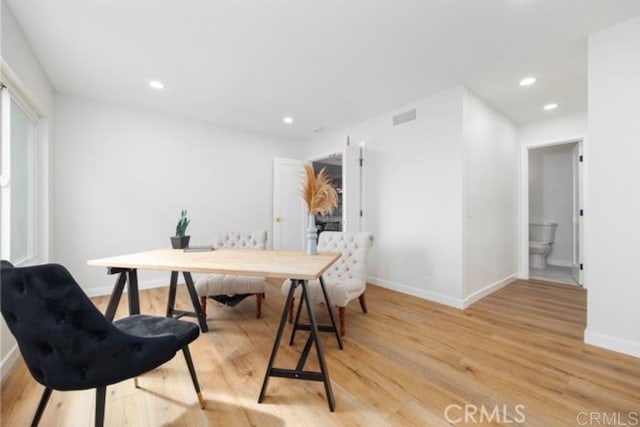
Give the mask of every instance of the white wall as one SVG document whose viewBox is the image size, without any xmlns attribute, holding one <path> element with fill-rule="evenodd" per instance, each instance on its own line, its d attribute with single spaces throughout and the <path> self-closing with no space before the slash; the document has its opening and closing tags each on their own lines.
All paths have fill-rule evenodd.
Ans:
<svg viewBox="0 0 640 427">
<path fill-rule="evenodd" d="M 104 269 L 85 265 L 89 259 L 170 246 L 169 237 L 175 234 L 175 226 L 181 209 L 187 209 L 191 222 L 188 231 L 194 244 L 211 243 L 211 233 L 218 231 L 267 229 L 271 234 L 272 216 L 272 165 L 274 156 L 290 157 L 300 155 L 296 144 L 221 129 L 209 124 L 184 120 L 66 96 L 57 96 L 55 136 L 57 143 L 53 163 L 56 200 L 54 225 L 56 260 L 67 266 L 89 295 L 110 293 L 114 277 L 107 276 Z M 167 283 L 169 278 L 164 272 L 140 272 L 141 286 Z"/>
<path fill-rule="evenodd" d="M 553 144 L 554 143 L 575 141 L 584 138 L 587 132 L 587 112 L 583 111 L 545 120 L 526 124 L 518 127 L 518 139 L 521 146 L 528 147 Z"/>
<path fill-rule="evenodd" d="M 23 98 L 27 100 L 31 107 L 36 110 L 41 119 L 40 133 L 38 141 L 39 194 L 38 237 L 37 242 L 38 248 L 39 262 L 48 261 L 50 245 L 49 229 L 49 149 L 52 138 L 51 124 L 53 117 L 54 93 L 47 77 L 41 68 L 8 6 L 3 0 L 0 4 L 0 55 L 2 62 L 3 81 L 11 84 L 11 89 Z M 18 355 L 17 347 L 13 338 L 2 319 L 0 323 L 0 342 L 1 374 L 3 378 L 15 361 Z"/>
<path fill-rule="evenodd" d="M 465 194 L 464 224 L 465 246 L 465 306 L 513 281 L 518 274 L 518 143 L 515 125 L 477 96 L 467 90 L 464 100 Z"/>
<path fill-rule="evenodd" d="M 54 94 L 51 84 L 32 51 L 26 39 L 6 2 L 2 0 L 1 5 L 1 48 L 0 53 L 3 59 L 17 76 L 27 92 L 31 100 L 46 117 L 53 116 Z"/>
<path fill-rule="evenodd" d="M 573 149 L 576 144 L 563 144 L 554 146 L 534 149 L 529 150 L 529 222 L 533 223 L 554 222 L 558 224 L 556 231 L 555 241 L 547 260 L 550 265 L 572 266 L 573 254 Z"/>
<path fill-rule="evenodd" d="M 587 116 L 586 111 L 571 114 L 524 125 L 518 128 L 518 139 L 520 147 L 520 188 L 519 195 L 520 199 L 519 242 L 519 278 L 529 279 L 529 236 L 528 232 L 529 224 L 529 157 L 530 149 L 583 140 L 582 150 L 586 159 L 588 159 Z M 582 184 L 583 189 L 588 187 L 588 176 L 583 176 Z M 583 195 L 583 206 L 587 204 L 588 195 Z M 588 160 L 583 163 L 583 171 L 586 172 L 588 165 Z M 584 232 L 585 241 L 588 237 Z"/>
<path fill-rule="evenodd" d="M 306 157 L 340 151 L 346 134 L 357 143 L 365 143 L 364 180 L 364 229 L 373 232 L 376 240 L 371 251 L 368 280 L 372 283 L 456 307 L 463 308 L 514 279 L 517 275 L 518 213 L 518 146 L 515 126 L 501 114 L 463 87 L 459 86 L 369 120 L 326 135 L 319 136 L 309 141 Z M 418 120 L 392 127 L 392 115 L 416 107 Z"/>
<path fill-rule="evenodd" d="M 375 240 L 369 259 L 369 282 L 450 305 L 461 306 L 463 297 L 462 280 L 462 191 L 463 185 L 462 162 L 462 103 L 465 92 L 464 87 L 456 87 L 433 96 L 339 131 L 316 137 L 306 144 L 306 158 L 341 150 L 345 135 L 349 135 L 354 143 L 366 143 L 364 159 L 364 230 L 374 232 Z M 391 116 L 412 108 L 417 108 L 417 120 L 393 128 Z"/>
<path fill-rule="evenodd" d="M 637 162 L 640 157 L 640 16 L 594 34 L 589 39 L 588 71 L 589 81 L 589 156 L 584 158 L 589 164 L 588 204 L 584 210 L 588 236 L 585 240 L 585 279 L 588 284 L 588 315 L 585 342 L 640 357 L 640 282 L 638 278 L 638 239 L 640 232 L 638 188 L 640 184 L 640 169 Z"/>
</svg>

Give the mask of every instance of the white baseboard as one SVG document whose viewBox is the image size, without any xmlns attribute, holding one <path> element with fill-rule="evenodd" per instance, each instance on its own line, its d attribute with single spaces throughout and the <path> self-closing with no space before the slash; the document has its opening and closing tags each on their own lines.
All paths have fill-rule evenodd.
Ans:
<svg viewBox="0 0 640 427">
<path fill-rule="evenodd" d="M 584 339 L 585 343 L 635 357 L 640 358 L 640 343 L 626 340 L 592 331 L 587 328 L 584 334 Z"/>
<path fill-rule="evenodd" d="M 518 277 L 518 273 L 514 273 L 506 277 L 487 286 L 486 287 L 475 292 L 466 297 L 463 301 L 463 308 L 466 308 L 472 304 L 494 292 L 515 281 Z"/>
<path fill-rule="evenodd" d="M 547 260 L 547 264 L 550 265 L 564 267 L 573 267 L 573 262 L 571 261 L 567 261 L 555 259 L 548 258 Z"/>
<path fill-rule="evenodd" d="M 157 279 L 155 280 L 151 280 L 143 281 L 139 283 L 139 289 L 148 289 L 166 286 L 169 284 L 168 279 Z M 108 287 L 94 288 L 87 289 L 83 289 L 87 296 L 92 297 L 110 295 L 113 290 L 113 285 Z M 126 286 L 125 291 L 126 293 Z"/>
<path fill-rule="evenodd" d="M 366 279 L 369 283 L 406 294 L 414 296 L 459 309 L 464 309 L 488 295 L 515 281 L 518 277 L 518 273 L 514 273 L 477 291 L 463 299 L 456 298 L 446 295 L 424 290 L 390 281 L 370 276 Z"/>
<path fill-rule="evenodd" d="M 14 344 L 13 346 L 5 356 L 0 363 L 0 370 L 1 376 L 0 381 L 3 381 L 6 375 L 10 372 L 18 358 L 20 354 L 17 344 Z"/>
<path fill-rule="evenodd" d="M 454 308 L 463 309 L 463 300 L 445 295 L 416 288 L 390 281 L 370 276 L 367 279 L 368 282 L 378 286 L 421 298 L 431 301 L 449 306 Z"/>
</svg>

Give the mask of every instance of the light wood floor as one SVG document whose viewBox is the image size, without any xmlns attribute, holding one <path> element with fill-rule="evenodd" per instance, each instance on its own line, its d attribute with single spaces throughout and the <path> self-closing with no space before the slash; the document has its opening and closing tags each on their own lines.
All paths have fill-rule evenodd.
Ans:
<svg viewBox="0 0 640 427">
<path fill-rule="evenodd" d="M 448 405 L 484 405 L 491 411 L 497 404 L 513 421 L 517 404 L 524 405 L 525 425 L 548 426 L 576 425 L 576 414 L 586 410 L 625 414 L 640 410 L 640 360 L 583 344 L 586 292 L 575 287 L 518 281 L 461 311 L 374 286 L 367 287 L 369 314 L 363 315 L 356 300 L 347 310 L 347 333 L 344 350 L 339 352 L 334 336 L 323 334 L 323 341 L 336 399 L 336 413 L 329 412 L 321 383 L 272 378 L 264 404 L 256 403 L 284 298 L 275 285 L 268 285 L 262 320 L 254 317 L 254 300 L 246 301 L 233 309 L 208 305 L 209 332 L 201 335 L 191 348 L 208 409 L 199 409 L 183 358 L 179 355 L 169 363 L 139 378 L 141 389 L 135 389 L 131 380 L 107 388 L 106 423 L 112 426 L 180 425 L 203 426 L 416 425 L 447 425 L 444 412 Z M 29 424 L 42 391 L 20 360 L 1 386 L 2 426 L 20 426 Z M 94 392 L 54 392 L 42 420 L 42 426 L 87 426 L 93 424 Z M 141 292 L 142 312 L 164 314 L 167 289 Z M 301 334 L 293 348 L 283 342 L 276 366 L 291 367 L 305 340 Z M 178 306 L 188 307 L 185 289 L 179 287 Z M 315 356 L 312 352 L 307 368 L 315 368 Z M 96 303 L 103 309 L 107 298 L 95 298 Z M 449 414 L 458 419 L 463 412 L 454 409 Z M 124 300 L 118 314 L 124 315 Z"/>
</svg>

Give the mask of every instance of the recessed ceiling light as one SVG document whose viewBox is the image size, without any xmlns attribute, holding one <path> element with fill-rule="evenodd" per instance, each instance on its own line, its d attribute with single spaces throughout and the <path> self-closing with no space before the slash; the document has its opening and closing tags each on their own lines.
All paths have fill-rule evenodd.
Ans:
<svg viewBox="0 0 640 427">
<path fill-rule="evenodd" d="M 283 122 L 286 124 L 292 124 L 293 122 L 293 118 L 288 116 L 287 116 L 283 118 Z"/>
<path fill-rule="evenodd" d="M 149 80 L 149 86 L 157 90 L 161 90 L 165 88 L 165 85 L 160 81 L 155 80 L 151 80 L 150 82 Z"/>
<path fill-rule="evenodd" d="M 536 78 L 534 77 L 525 77 L 527 78 L 523 78 L 520 82 L 520 86 L 528 86 L 532 85 L 536 82 Z"/>
<path fill-rule="evenodd" d="M 546 105 L 542 108 L 547 111 L 548 111 L 556 109 L 558 106 L 559 105 L 555 103 L 551 103 Z"/>
</svg>

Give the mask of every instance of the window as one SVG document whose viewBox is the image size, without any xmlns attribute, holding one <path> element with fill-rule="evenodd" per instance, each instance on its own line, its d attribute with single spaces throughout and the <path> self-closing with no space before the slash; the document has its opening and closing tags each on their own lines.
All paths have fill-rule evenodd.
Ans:
<svg viewBox="0 0 640 427">
<path fill-rule="evenodd" d="M 0 200 L 1 220 L 0 251 L 3 259 L 8 259 L 17 264 L 25 262 L 37 256 L 36 232 L 37 214 L 37 121 L 6 88 L 2 88 L 1 107 L 0 114 L 2 118 L 0 124 L 2 129 L 1 166 L 1 195 Z"/>
</svg>

